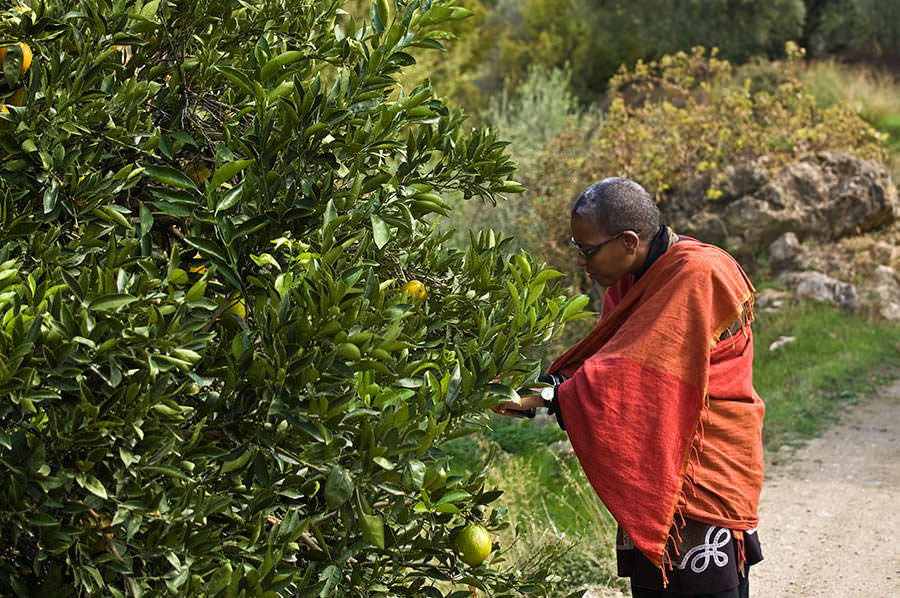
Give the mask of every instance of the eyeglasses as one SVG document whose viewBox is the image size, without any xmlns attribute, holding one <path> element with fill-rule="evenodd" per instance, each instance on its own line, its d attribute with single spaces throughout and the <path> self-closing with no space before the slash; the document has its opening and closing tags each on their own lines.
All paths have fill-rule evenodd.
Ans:
<svg viewBox="0 0 900 598">
<path fill-rule="evenodd" d="M 638 232 L 628 228 L 627 230 L 623 231 L 611 238 L 597 245 L 581 245 L 572 237 L 570 238 L 570 242 L 586 259 L 590 259 L 595 255 L 607 244 L 619 238 L 627 232 Z"/>
</svg>

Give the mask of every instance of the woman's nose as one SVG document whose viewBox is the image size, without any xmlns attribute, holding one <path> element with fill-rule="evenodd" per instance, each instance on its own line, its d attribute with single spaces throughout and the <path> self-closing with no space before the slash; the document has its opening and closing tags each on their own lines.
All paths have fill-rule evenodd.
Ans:
<svg viewBox="0 0 900 598">
<path fill-rule="evenodd" d="M 579 252 L 577 255 L 577 265 L 578 263 L 579 267 L 583 267 L 586 266 L 587 262 L 587 258 L 585 257 L 583 253 Z"/>
</svg>

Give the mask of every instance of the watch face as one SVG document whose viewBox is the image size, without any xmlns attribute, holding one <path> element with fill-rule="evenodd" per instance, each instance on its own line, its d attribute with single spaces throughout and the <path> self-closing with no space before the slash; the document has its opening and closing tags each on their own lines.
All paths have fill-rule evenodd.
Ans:
<svg viewBox="0 0 900 598">
<path fill-rule="evenodd" d="M 554 399 L 555 389 L 551 387 L 546 387 L 541 390 L 541 396 L 543 400 L 550 401 Z"/>
</svg>

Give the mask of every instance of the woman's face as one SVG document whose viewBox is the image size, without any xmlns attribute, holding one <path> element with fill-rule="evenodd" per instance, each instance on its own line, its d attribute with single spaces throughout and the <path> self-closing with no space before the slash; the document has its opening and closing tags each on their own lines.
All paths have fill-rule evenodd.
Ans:
<svg viewBox="0 0 900 598">
<path fill-rule="evenodd" d="M 571 223 L 572 239 L 578 250 L 578 263 L 592 280 L 602 287 L 611 286 L 628 273 L 637 269 L 639 238 L 633 231 L 625 231 L 615 236 L 611 236 L 601 231 L 591 219 L 582 217 L 573 217 Z"/>
</svg>

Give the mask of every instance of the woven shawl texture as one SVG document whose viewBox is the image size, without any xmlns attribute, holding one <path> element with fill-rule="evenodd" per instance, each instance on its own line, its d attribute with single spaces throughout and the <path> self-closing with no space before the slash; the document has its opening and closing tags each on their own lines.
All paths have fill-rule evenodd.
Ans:
<svg viewBox="0 0 900 598">
<path fill-rule="evenodd" d="M 764 407 L 752 387 L 752 352 L 749 323 L 736 335 L 718 343 L 714 342 L 752 302 L 753 287 L 739 265 L 723 250 L 690 239 L 673 244 L 629 289 L 631 277 L 608 289 L 608 304 L 615 304 L 587 337 L 556 360 L 549 370 L 570 377 L 558 389 L 559 405 L 573 448 L 593 488 L 636 547 L 661 569 L 676 512 L 692 518 L 738 530 L 752 529 L 757 523 L 757 505 L 762 482 L 762 450 L 760 434 Z M 715 396 L 715 409 L 709 409 L 710 394 Z"/>
</svg>

